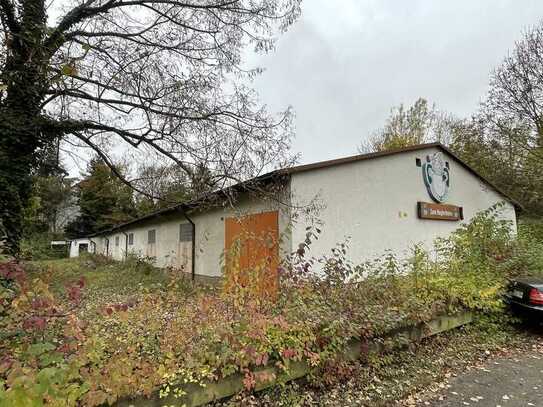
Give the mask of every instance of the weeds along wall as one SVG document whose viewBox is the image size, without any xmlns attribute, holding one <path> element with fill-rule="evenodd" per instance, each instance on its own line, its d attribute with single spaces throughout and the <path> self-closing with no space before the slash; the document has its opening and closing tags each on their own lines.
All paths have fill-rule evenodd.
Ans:
<svg viewBox="0 0 543 407">
<path fill-rule="evenodd" d="M 329 253 L 331 248 L 348 239 L 350 259 L 355 264 L 372 259 L 383 254 L 387 249 L 399 256 L 410 256 L 410 248 L 421 242 L 426 249 L 431 249 L 434 238 L 447 236 L 461 225 L 462 221 L 424 220 L 417 217 L 417 202 L 432 202 L 423 180 L 422 167 L 417 166 L 417 158 L 423 163 L 427 156 L 442 151 L 435 146 L 427 149 L 407 152 L 297 173 L 291 175 L 291 188 L 293 207 L 303 207 L 311 203 L 314 210 L 309 214 L 302 212 L 293 226 L 292 241 L 296 244 L 305 240 L 307 224 L 317 223 L 321 232 L 318 240 L 310 245 L 311 255 L 318 256 L 324 253 Z M 507 199 L 463 166 L 451 156 L 442 152 L 449 166 L 450 180 L 449 194 L 444 203 L 463 207 L 464 222 L 468 221 L 477 213 Z M 516 232 L 516 218 L 514 205 L 505 200 L 501 217 L 512 222 L 512 227 Z"/>
<path fill-rule="evenodd" d="M 313 263 L 301 254 L 297 267 L 284 271 L 282 288 L 274 302 L 269 296 L 255 302 L 255 293 L 248 290 L 222 290 L 192 285 L 175 273 L 155 273 L 135 262 L 114 262 L 103 256 L 67 260 L 23 263 L 11 262 L 0 263 L 0 377 L 0 406 L 42 405 L 45 399 L 52 405 L 103 406 L 121 400 L 119 405 L 190 405 L 192 396 L 228 386 L 230 394 L 243 390 L 250 391 L 283 379 L 285 374 L 293 378 L 300 365 L 315 369 L 310 379 L 317 387 L 341 383 L 354 373 L 343 358 L 354 350 L 375 367 L 390 365 L 390 355 L 369 353 L 375 343 L 382 352 L 395 344 L 405 344 L 408 336 L 389 338 L 390 334 L 415 326 L 433 329 L 433 318 L 467 312 L 483 312 L 475 329 L 490 338 L 508 327 L 502 294 L 509 277 L 533 270 L 541 271 L 540 250 L 525 252 L 523 242 L 511 238 L 509 225 L 496 221 L 493 213 L 488 210 L 438 244 L 443 250 L 439 260 L 431 261 L 421 249 L 417 262 L 390 265 L 393 259 L 371 265 L 367 280 L 352 278 L 363 271 L 346 267 L 346 261 L 332 261 L 323 279 L 312 269 L 328 259 L 322 258 Z M 156 395 L 153 400 L 129 398 Z M 354 348 L 352 338 L 360 339 Z"/>
</svg>

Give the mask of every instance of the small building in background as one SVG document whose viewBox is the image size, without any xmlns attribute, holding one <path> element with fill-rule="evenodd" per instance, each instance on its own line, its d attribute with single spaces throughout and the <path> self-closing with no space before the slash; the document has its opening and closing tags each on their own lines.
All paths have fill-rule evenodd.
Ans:
<svg viewBox="0 0 543 407">
<path fill-rule="evenodd" d="M 57 257 L 60 258 L 68 257 L 69 255 L 70 245 L 71 241 L 61 240 L 55 240 L 50 242 L 50 246 L 52 254 Z"/>
<path fill-rule="evenodd" d="M 89 253 L 96 253 L 96 246 L 94 242 L 90 239 L 86 237 L 75 239 L 69 242 L 69 257 L 78 257 L 84 254 Z"/>
</svg>

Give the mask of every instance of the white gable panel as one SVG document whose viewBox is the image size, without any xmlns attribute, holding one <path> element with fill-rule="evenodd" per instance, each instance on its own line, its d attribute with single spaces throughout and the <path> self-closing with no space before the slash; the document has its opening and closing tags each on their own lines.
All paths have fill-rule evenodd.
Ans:
<svg viewBox="0 0 543 407">
<path fill-rule="evenodd" d="M 330 253 L 330 248 L 350 238 L 350 258 L 356 263 L 372 259 L 383 254 L 387 250 L 392 250 L 401 257 L 410 257 L 410 250 L 416 243 L 423 243 L 428 249 L 437 237 L 444 237 L 460 226 L 461 222 L 419 219 L 417 215 L 417 202 L 433 202 L 424 182 L 422 167 L 417 166 L 417 157 L 423 165 L 427 156 L 442 151 L 434 146 L 423 150 L 411 151 L 292 174 L 291 182 L 292 202 L 296 205 L 305 206 L 316 197 L 321 206 L 317 216 L 323 225 L 319 239 L 311 245 L 311 254 L 317 256 Z M 443 203 L 462 206 L 466 222 L 477 213 L 490 207 L 496 203 L 504 201 L 504 197 L 443 151 L 444 160 L 449 164 L 450 188 Z M 294 247 L 305 239 L 307 220 L 301 217 L 293 227 L 292 242 Z M 515 207 L 507 201 L 501 216 L 511 221 L 516 232 Z"/>
</svg>

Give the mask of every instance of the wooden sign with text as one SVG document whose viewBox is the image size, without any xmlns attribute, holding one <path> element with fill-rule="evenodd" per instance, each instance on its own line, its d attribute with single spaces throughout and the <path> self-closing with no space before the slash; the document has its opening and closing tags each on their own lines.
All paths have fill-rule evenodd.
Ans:
<svg viewBox="0 0 543 407">
<path fill-rule="evenodd" d="M 463 208 L 454 205 L 419 202 L 417 203 L 418 217 L 421 219 L 442 220 L 451 221 L 456 221 L 463 220 Z"/>
</svg>

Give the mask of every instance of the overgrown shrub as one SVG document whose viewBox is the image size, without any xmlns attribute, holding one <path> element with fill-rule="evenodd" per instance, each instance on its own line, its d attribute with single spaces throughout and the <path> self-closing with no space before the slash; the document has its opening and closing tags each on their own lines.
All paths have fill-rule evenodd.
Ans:
<svg viewBox="0 0 543 407">
<path fill-rule="evenodd" d="M 229 284 L 240 285 L 221 292 L 194 289 L 177 280 L 164 280 L 159 290 L 137 289 L 130 298 L 120 301 L 100 301 L 101 296 L 83 291 L 84 282 L 77 279 L 85 260 L 70 264 L 72 269 L 50 273 L 66 273 L 71 282 L 61 295 L 47 286 L 45 277 L 29 281 L 13 279 L 14 274 L 22 276 L 20 266 L 12 263 L 4 269 L 0 295 L 4 337 L 0 342 L 0 404 L 31 402 L 53 405 L 98 405 L 131 395 L 148 395 L 160 387 L 162 395 L 173 391 L 178 384 L 216 380 L 240 372 L 243 376 L 247 390 L 273 378 L 259 373 L 258 367 L 273 365 L 288 371 L 291 362 L 303 360 L 332 374 L 322 374 L 326 379 L 349 368 L 334 362 L 352 337 L 370 341 L 398 328 L 427 321 L 440 314 L 469 309 L 483 312 L 493 318 L 504 315 L 501 294 L 510 276 L 535 270 L 541 259 L 521 237 L 514 239 L 507 223 L 500 221 L 496 209 L 477 216 L 446 239 L 439 239 L 431 253 L 416 246 L 410 259 L 402 261 L 391 253 L 360 266 L 348 262 L 348 243 L 340 244 L 328 255 L 317 259 L 306 257 L 307 248 L 318 235 L 318 230 L 308 230 L 306 239 L 281 270 L 281 289 L 274 300 L 253 295 L 249 278 L 233 279 Z M 120 263 L 93 264 L 102 270 L 111 270 L 111 274 L 124 288 L 160 274 L 152 267 L 146 275 L 147 262 L 130 258 L 121 274 L 118 270 Z M 93 308 L 78 309 L 87 296 L 98 302 Z M 88 273 L 90 278 L 100 278 L 97 273 Z"/>
<path fill-rule="evenodd" d="M 65 246 L 51 247 L 51 240 L 61 240 L 58 235 L 47 233 L 43 233 L 41 234 L 35 234 L 22 240 L 21 245 L 21 257 L 27 260 L 46 260 L 66 258 L 69 254 L 69 247 Z"/>
<path fill-rule="evenodd" d="M 514 255 L 505 259 L 503 266 L 510 275 L 515 276 L 526 276 L 543 277 L 543 221 L 534 219 L 522 219 L 518 225 L 518 238 L 516 243 Z"/>
<path fill-rule="evenodd" d="M 79 335 L 78 320 L 71 317 L 68 305 L 61 305 L 44 282 L 38 279 L 29 281 L 22 267 L 14 262 L 0 264 L 0 273 L 3 283 L 0 288 L 0 405 L 13 406 L 30 406 L 47 404 L 57 406 L 73 406 L 80 397 L 88 390 L 80 374 L 80 360 L 68 357 L 68 353 L 62 350 L 71 347 L 77 347 L 77 341 L 83 338 Z M 78 304 L 84 282 L 81 280 L 66 288 L 70 305 L 74 307 Z"/>
<path fill-rule="evenodd" d="M 145 273 L 147 275 L 156 270 L 154 264 L 156 260 L 154 257 L 140 255 L 136 253 L 128 253 L 128 254 L 125 260 L 126 264 L 130 267 L 134 268 L 136 271 Z"/>
</svg>

